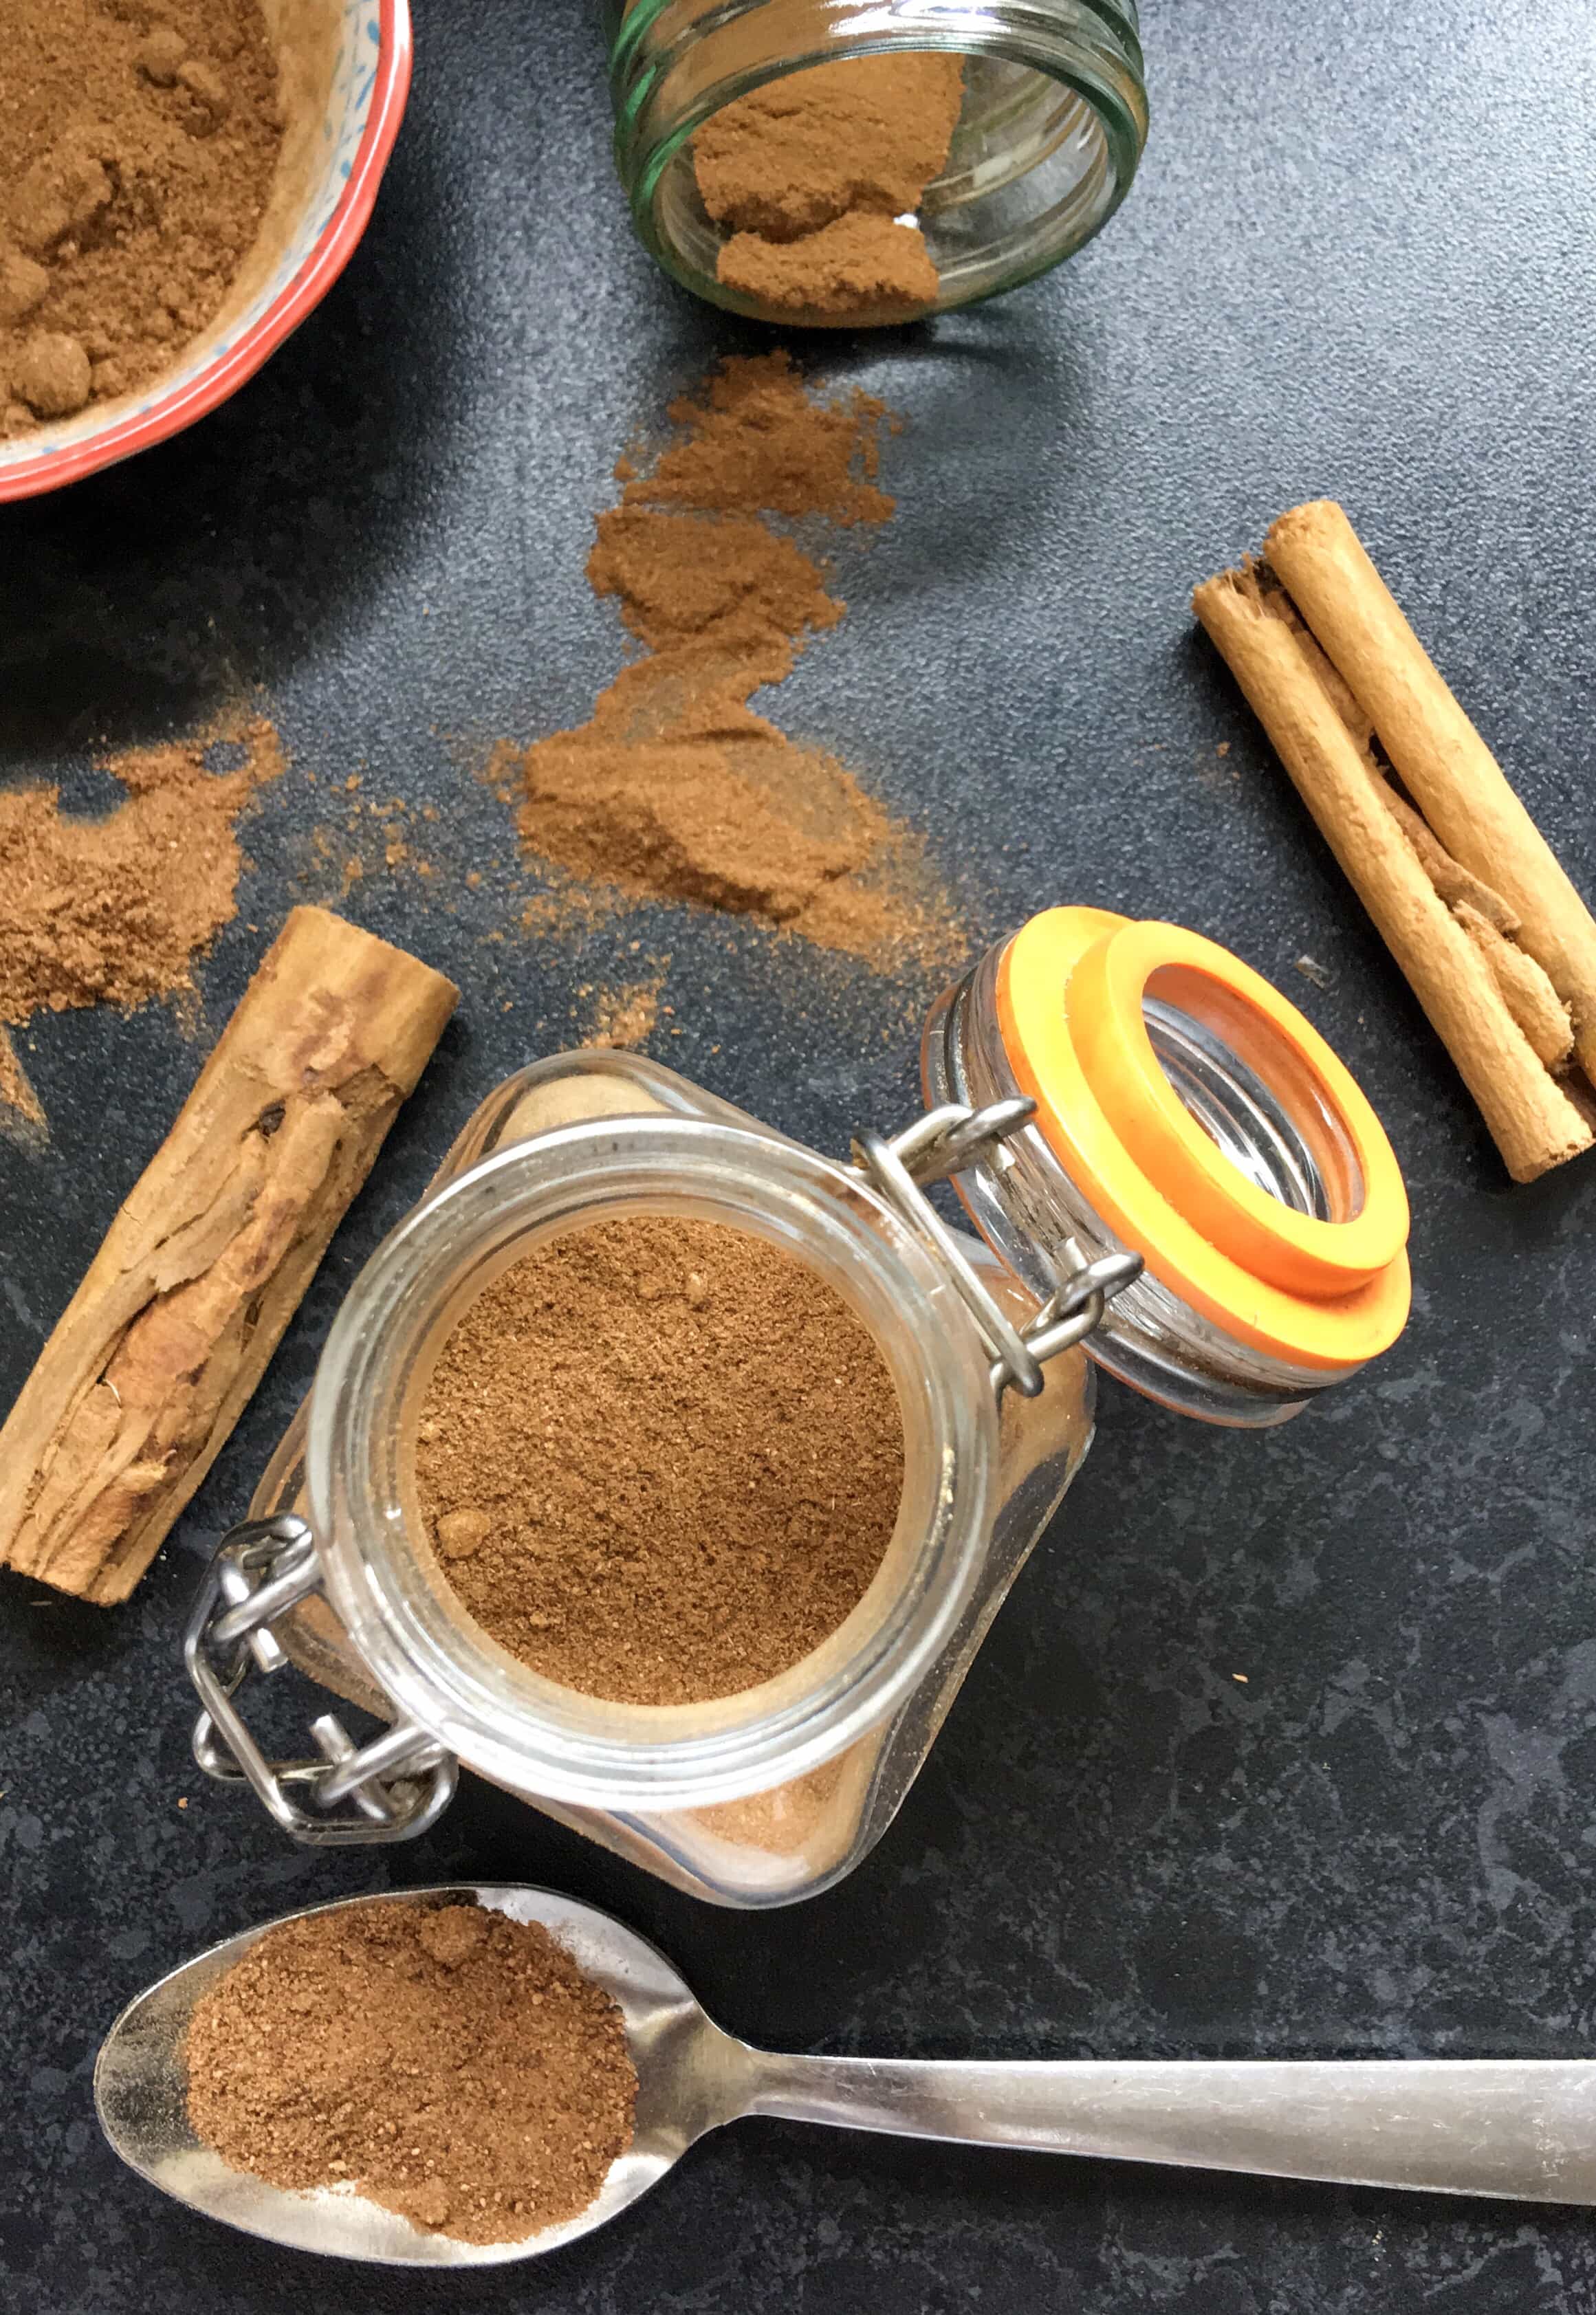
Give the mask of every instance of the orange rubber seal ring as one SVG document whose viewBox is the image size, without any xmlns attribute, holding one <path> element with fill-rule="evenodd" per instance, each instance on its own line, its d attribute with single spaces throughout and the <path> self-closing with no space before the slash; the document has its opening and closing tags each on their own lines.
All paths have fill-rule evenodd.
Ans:
<svg viewBox="0 0 1596 2315">
<path fill-rule="evenodd" d="M 1298 1367 L 1334 1370 L 1354 1368 L 1390 1346 L 1410 1308 L 1407 1199 L 1397 1161 L 1376 1114 L 1352 1078 L 1312 1025 L 1267 981 L 1219 945 L 1170 924 L 1135 921 L 1092 909 L 1059 908 L 1033 918 L 1006 946 L 998 974 L 998 1026 L 1017 1084 L 1037 1102 L 1036 1125 L 1084 1196 L 1122 1242 L 1141 1253 L 1153 1277 L 1234 1338 Z M 1240 1172 L 1190 1112 L 1159 1064 L 1142 1009 L 1151 981 L 1172 967 L 1201 995 L 1202 1013 L 1245 1036 L 1248 1058 L 1291 1115 L 1317 1117 L 1320 1167 L 1347 1219 L 1324 1220 L 1283 1204 Z"/>
</svg>

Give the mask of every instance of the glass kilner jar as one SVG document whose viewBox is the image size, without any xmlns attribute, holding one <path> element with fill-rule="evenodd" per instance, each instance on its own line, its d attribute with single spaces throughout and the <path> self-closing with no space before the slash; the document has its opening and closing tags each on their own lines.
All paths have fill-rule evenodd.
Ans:
<svg viewBox="0 0 1596 2315">
<path fill-rule="evenodd" d="M 1265 981 L 1223 949 L 1180 928 L 1068 907 L 1042 915 L 991 951 L 935 1006 L 924 1036 L 927 1113 L 892 1138 L 861 1132 L 847 1162 L 806 1149 L 643 1058 L 590 1051 L 540 1061 L 504 1084 L 472 1118 L 427 1196 L 371 1258 L 334 1321 L 307 1403 L 205 1584 L 188 1636 L 188 1663 L 203 1704 L 195 1752 L 210 1774 L 250 1782 L 286 1832 L 308 1843 L 399 1840 L 424 1829 L 448 1803 L 460 1763 L 687 1891 L 731 1906 L 773 1906 L 816 1893 L 852 1869 L 882 1835 L 918 1770 L 986 1630 L 1090 1443 L 1095 1362 L 1160 1402 L 1219 1424 L 1276 1425 L 1391 1344 L 1407 1316 L 1406 1200 L 1394 1154 L 1367 1100 L 1317 1032 Z M 502 1650 L 465 1611 L 436 1557 L 418 1499 L 413 1443 L 434 1359 L 462 1312 L 507 1265 L 561 1232 L 639 1211 L 727 1222 L 785 1249 L 832 1283 L 873 1335 L 897 1389 L 907 1452 L 901 1509 L 881 1568 L 851 1616 L 808 1657 L 763 1685 L 704 1704 L 620 1705 L 554 1683 Z M 242 1710 L 244 1677 L 289 1662 L 387 1725 L 359 1745 L 333 1711 L 313 1722 L 316 1758 L 269 1761 Z M 951 1180 L 980 1236 L 950 1226 L 926 1188 Z"/>
<path fill-rule="evenodd" d="M 862 315 L 779 306 L 716 278 L 725 231 L 705 209 L 694 164 L 693 134 L 725 107 L 767 85 L 824 63 L 934 51 L 963 58 L 963 103 L 946 157 L 912 212 L 940 279 L 940 294 L 919 310 L 949 310 L 1015 287 L 1071 256 L 1107 222 L 1130 190 L 1147 141 L 1148 120 L 1136 1 L 1132 0 L 604 0 L 618 166 L 640 238 L 659 262 L 689 288 L 737 312 L 781 324 L 857 325 Z"/>
</svg>

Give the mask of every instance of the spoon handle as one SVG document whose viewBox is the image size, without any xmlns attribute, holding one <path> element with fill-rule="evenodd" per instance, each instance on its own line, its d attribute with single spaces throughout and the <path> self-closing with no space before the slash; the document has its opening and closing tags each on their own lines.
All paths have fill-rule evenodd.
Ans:
<svg viewBox="0 0 1596 2315">
<path fill-rule="evenodd" d="M 1290 2178 L 1582 2204 L 1596 2204 L 1596 2061 L 910 2062 L 761 2054 L 749 2112 L 893 2133 Z"/>
</svg>

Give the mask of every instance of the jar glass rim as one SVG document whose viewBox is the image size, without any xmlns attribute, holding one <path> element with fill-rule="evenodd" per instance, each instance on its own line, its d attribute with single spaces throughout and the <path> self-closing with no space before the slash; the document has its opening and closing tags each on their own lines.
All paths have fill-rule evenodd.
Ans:
<svg viewBox="0 0 1596 2315">
<path fill-rule="evenodd" d="M 1072 255 L 1108 223 L 1130 191 L 1147 144 L 1148 114 L 1136 0 L 979 0 L 952 12 L 939 0 L 895 0 L 890 13 L 868 0 L 725 0 L 695 13 L 679 0 L 635 0 L 616 32 L 610 58 L 617 164 L 644 247 L 687 288 L 754 319 L 776 320 L 757 300 L 723 284 L 692 260 L 667 223 L 668 191 L 692 134 L 718 111 L 765 84 L 821 64 L 918 49 L 1024 67 L 1082 100 L 1100 147 L 1100 183 L 1084 210 L 1077 200 L 1042 212 L 1017 239 L 1011 226 L 998 249 L 966 253 L 944 271 L 944 291 L 927 312 L 949 309 L 1006 292 Z M 771 18 L 769 34 L 748 46 L 748 34 L 764 14 Z"/>
<path fill-rule="evenodd" d="M 997 1467 L 998 1420 L 984 1345 L 942 1266 L 923 1241 L 855 1173 L 797 1144 L 716 1121 L 625 1115 L 564 1126 L 488 1157 L 425 1202 L 388 1237 L 352 1286 L 329 1336 L 310 1400 L 306 1468 L 310 1512 L 331 1601 L 369 1671 L 397 1706 L 473 1768 L 526 1796 L 601 1808 L 657 1811 L 740 1798 L 820 1766 L 888 1720 L 935 1664 L 979 1580 Z M 874 1335 L 897 1385 L 906 1435 L 905 1503 L 881 1574 L 840 1630 L 791 1671 L 741 1695 L 694 1705 L 637 1707 L 584 1696 L 531 1673 L 460 1609 L 425 1539 L 406 1479 L 406 1429 L 438 1343 L 490 1278 L 546 1237 L 625 1211 L 678 1211 L 753 1229 L 831 1278 Z"/>
</svg>

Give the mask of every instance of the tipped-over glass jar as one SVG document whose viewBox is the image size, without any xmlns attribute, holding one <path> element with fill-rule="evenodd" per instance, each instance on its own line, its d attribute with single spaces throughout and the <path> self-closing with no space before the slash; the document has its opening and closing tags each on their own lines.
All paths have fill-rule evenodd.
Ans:
<svg viewBox="0 0 1596 2315">
<path fill-rule="evenodd" d="M 785 325 L 835 326 L 907 318 L 901 306 L 802 305 L 721 279 L 721 253 L 732 229 L 709 214 L 695 167 L 694 132 L 740 97 L 820 65 L 935 52 L 963 58 L 963 102 L 947 155 L 900 223 L 918 224 L 941 287 L 915 304 L 917 312 L 947 311 L 1018 286 L 1075 253 L 1108 221 L 1130 190 L 1146 144 L 1148 117 L 1136 0 L 989 0 L 954 7 L 938 0 L 605 0 L 617 164 L 640 238 L 660 262 L 690 289 L 738 313 Z"/>
<path fill-rule="evenodd" d="M 1396 1158 L 1367 1101 L 1321 1038 L 1270 985 L 1215 945 L 1169 926 L 1062 908 L 997 946 L 935 1007 L 925 1034 L 929 1113 L 894 1139 L 861 1134 L 847 1164 L 818 1155 L 643 1058 L 590 1051 L 539 1062 L 503 1085 L 473 1117 L 424 1201 L 377 1251 L 337 1316 L 307 1402 L 257 1492 L 251 1521 L 223 1544 L 191 1624 L 187 1660 L 203 1704 L 195 1753 L 209 1774 L 249 1781 L 286 1831 L 311 1843 L 404 1839 L 438 1816 L 461 1762 L 678 1885 L 717 1903 L 755 1908 L 812 1895 L 854 1867 L 900 1805 L 996 1610 L 1077 1469 L 1092 1435 L 1093 1358 L 1160 1401 L 1223 1424 L 1272 1425 L 1390 1344 L 1407 1315 L 1406 1204 Z M 621 1705 L 555 1684 L 501 1649 L 465 1610 L 442 1570 L 418 1502 L 413 1444 L 434 1359 L 467 1306 L 510 1264 L 561 1233 L 640 1211 L 723 1222 L 758 1235 L 816 1270 L 872 1333 L 897 1390 L 906 1445 L 903 1496 L 886 1557 L 854 1612 L 810 1655 L 763 1685 L 701 1704 Z M 313 1723 L 321 1758 L 285 1764 L 262 1756 L 238 1707 L 244 1673 L 290 1662 L 389 1725 L 359 1747 L 332 1713 Z M 948 1227 L 924 1191 L 952 1178 L 982 1237 Z"/>
</svg>

